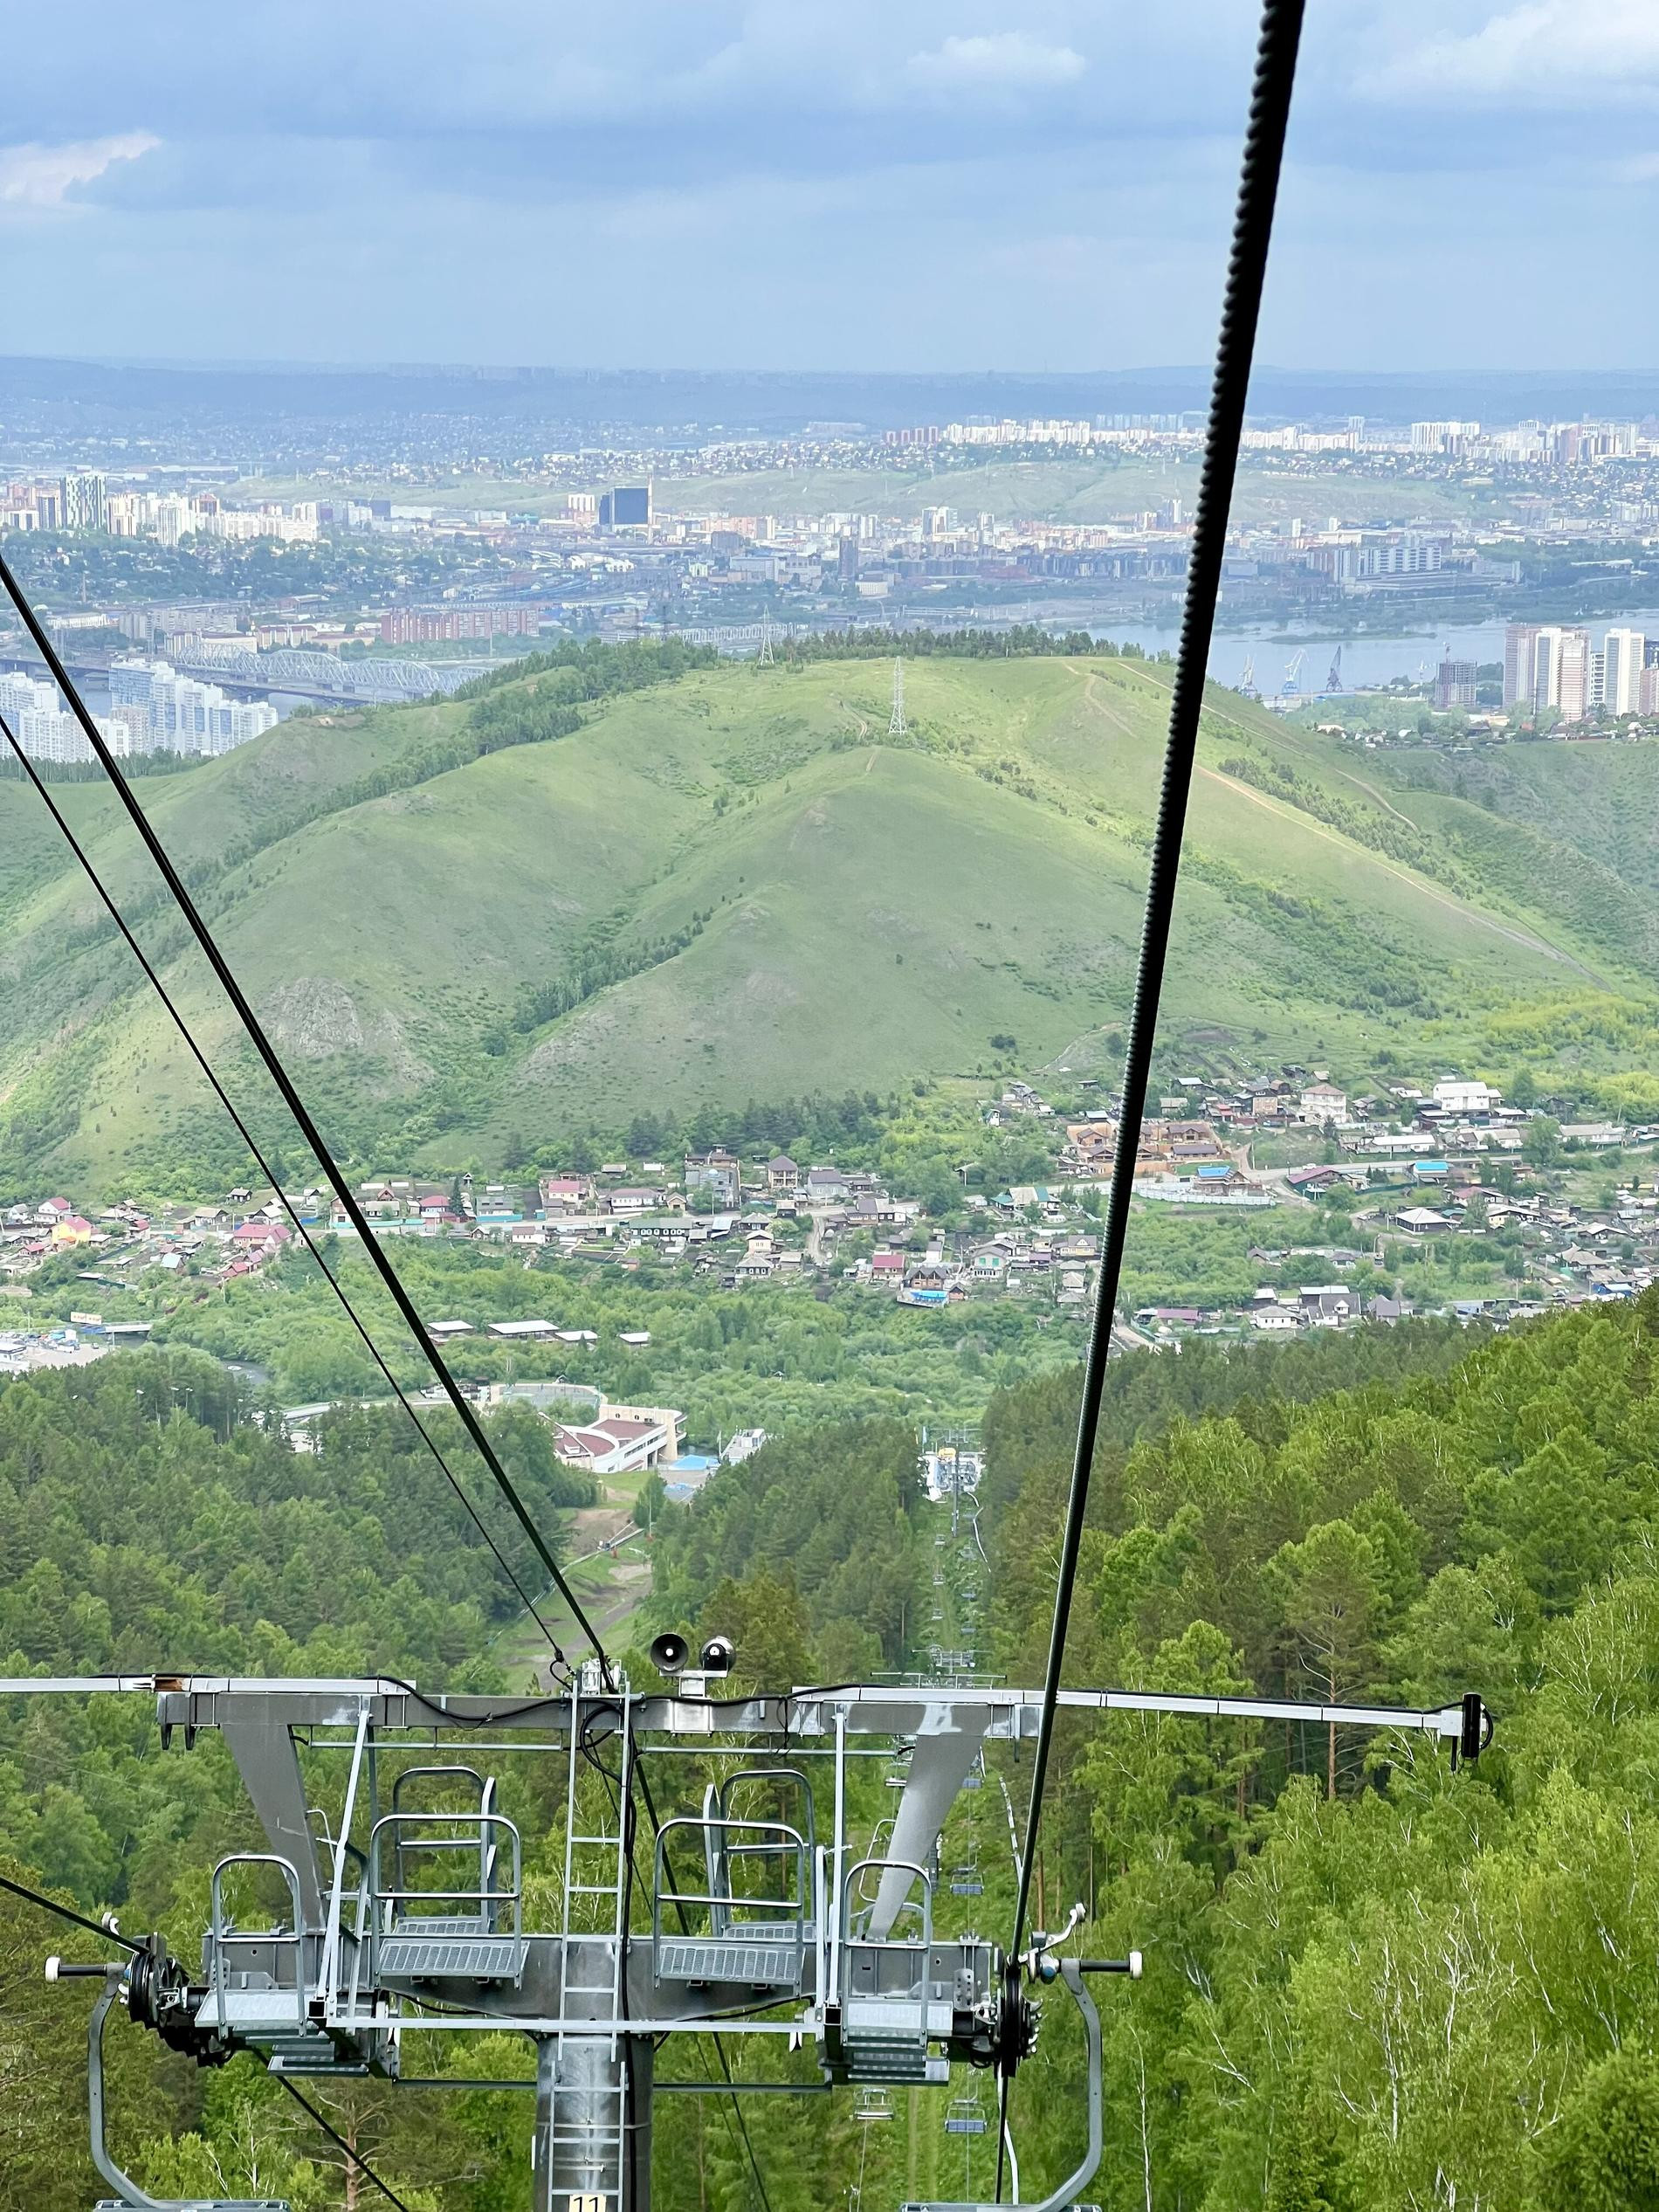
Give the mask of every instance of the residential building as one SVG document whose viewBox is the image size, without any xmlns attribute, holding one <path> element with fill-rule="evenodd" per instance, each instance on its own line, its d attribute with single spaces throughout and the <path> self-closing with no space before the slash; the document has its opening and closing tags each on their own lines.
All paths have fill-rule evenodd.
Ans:
<svg viewBox="0 0 1659 2212">
<path fill-rule="evenodd" d="M 401 606 L 389 609 L 381 617 L 379 631 L 380 642 L 396 644 L 454 641 L 503 635 L 533 636 L 539 631 L 541 610 L 538 605 L 519 603 L 494 603 L 431 608 Z"/>
<path fill-rule="evenodd" d="M 1448 658 L 1439 664 L 1435 691 L 1435 706 L 1440 712 L 1453 709 L 1474 710 L 1478 702 L 1478 664 L 1473 661 Z"/>
<path fill-rule="evenodd" d="M 702 1193 L 714 1198 L 719 1204 L 733 1208 L 738 1204 L 740 1193 L 740 1168 L 737 1158 L 729 1153 L 717 1148 L 701 1155 L 686 1155 L 684 1165 L 684 1187 L 688 1194 Z"/>
<path fill-rule="evenodd" d="M 1300 1118 L 1306 1122 L 1322 1127 L 1328 1121 L 1339 1127 L 1348 1125 L 1352 1119 L 1347 1095 L 1338 1085 L 1319 1079 L 1304 1088 L 1299 1099 Z"/>
<path fill-rule="evenodd" d="M 1615 716 L 1627 716 L 1642 712 L 1642 680 L 1645 662 L 1647 641 L 1644 633 L 1626 628 L 1610 628 L 1606 636 L 1603 650 L 1602 704 Z"/>
<path fill-rule="evenodd" d="M 1480 1119 L 1487 1117 L 1501 1103 L 1502 1092 L 1481 1079 L 1445 1078 L 1436 1082 L 1433 1088 L 1433 1106 L 1443 1114 L 1456 1119 Z"/>
<path fill-rule="evenodd" d="M 1504 687 L 1503 698 L 1505 707 L 1530 708 L 1533 703 L 1533 669 L 1539 625 L 1511 624 L 1506 627 Z"/>
<path fill-rule="evenodd" d="M 1581 629 L 1566 629 L 1559 633 L 1554 694 L 1546 703 L 1557 706 L 1564 721 L 1570 723 L 1583 720 L 1591 706 L 1591 651 L 1588 632 Z"/>
<path fill-rule="evenodd" d="M 221 686 L 182 676 L 168 662 L 125 658 L 111 664 L 108 679 L 112 708 L 129 727 L 131 750 L 217 757 L 276 727 L 280 716 L 269 701 L 229 699 Z"/>
<path fill-rule="evenodd" d="M 1504 704 L 1532 711 L 1556 708 L 1566 721 L 1581 720 L 1591 703 L 1592 655 L 1587 631 L 1558 625 L 1511 624 L 1506 629 Z"/>
<path fill-rule="evenodd" d="M 97 471 L 77 471 L 64 479 L 61 485 L 61 527 L 67 531 L 84 530 L 102 533 L 108 526 L 108 500 L 107 479 Z"/>
</svg>

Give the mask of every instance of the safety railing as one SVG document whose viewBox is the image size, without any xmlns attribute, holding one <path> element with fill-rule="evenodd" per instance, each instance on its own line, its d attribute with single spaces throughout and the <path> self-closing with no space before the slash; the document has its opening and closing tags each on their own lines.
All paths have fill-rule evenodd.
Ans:
<svg viewBox="0 0 1659 2212">
<path fill-rule="evenodd" d="M 654 1980 L 698 1983 L 726 1980 L 795 1992 L 802 1988 L 809 1931 L 811 1847 L 801 1830 L 788 1823 L 704 1816 L 681 1816 L 664 1823 L 657 1836 L 652 1901 L 652 1951 Z M 710 1872 L 706 1888 L 683 1887 L 673 1875 L 671 1854 L 677 1833 L 699 1847 L 696 1854 Z M 777 1869 L 777 1880 L 770 1886 L 740 1887 L 733 1881 L 733 1869 Z M 678 1926 L 671 1930 L 664 1923 L 671 1912 Z"/>
<path fill-rule="evenodd" d="M 522 1843 L 518 1826 L 506 1816 L 485 1809 L 476 1813 L 391 1811 L 375 1822 L 369 1836 L 369 1895 L 376 1926 L 392 1929 L 410 1925 L 422 1932 L 437 1932 L 436 1922 L 447 1923 L 446 1932 L 522 1933 Z M 430 1855 L 440 1858 L 463 1853 L 478 1864 L 477 1882 L 454 1886 L 416 1882 L 411 1876 L 411 1861 Z M 502 1837 L 511 1849 L 511 1878 L 504 1887 L 498 1878 Z M 386 1879 L 385 1857 L 389 1844 L 392 1853 L 392 1878 Z M 501 1929 L 504 1908 L 510 1918 L 510 1929 Z"/>
<path fill-rule="evenodd" d="M 227 1856 L 217 1864 L 210 1877 L 208 1981 L 214 2026 L 222 2032 L 244 2023 L 231 2021 L 228 2006 L 227 1954 L 233 1952 L 267 1952 L 271 1959 L 271 1985 L 274 1993 L 281 1989 L 275 1973 L 277 1954 L 290 1951 L 293 1954 L 293 2000 L 295 2031 L 305 2034 L 307 2022 L 304 1946 L 306 1938 L 299 1873 L 291 1860 L 274 1853 L 239 1853 Z M 292 1905 L 292 1926 L 255 1930 L 238 1929 L 224 1912 L 224 1878 L 232 1869 L 272 1866 L 281 1875 Z"/>
</svg>

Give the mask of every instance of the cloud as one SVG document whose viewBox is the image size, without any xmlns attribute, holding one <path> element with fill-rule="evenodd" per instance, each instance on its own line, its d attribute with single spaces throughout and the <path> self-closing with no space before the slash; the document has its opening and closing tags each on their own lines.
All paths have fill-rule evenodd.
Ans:
<svg viewBox="0 0 1659 2212">
<path fill-rule="evenodd" d="M 1387 96 L 1454 100 L 1481 99 L 1537 107 L 1572 104 L 1590 96 L 1603 103 L 1628 100 L 1649 91 L 1659 74 L 1659 12 L 1649 0 L 1526 0 L 1528 3 L 1496 11 L 1477 29 L 1463 35 L 1438 37 L 1406 50 L 1376 72 L 1361 88 Z"/>
<path fill-rule="evenodd" d="M 0 148 L 0 204 L 40 209 L 62 208 L 77 189 L 95 182 L 116 163 L 135 160 L 156 148 L 162 141 L 150 133 L 134 131 L 93 140 L 52 145 L 28 143 Z"/>
<path fill-rule="evenodd" d="M 1022 31 L 1005 31 L 990 34 L 947 37 L 939 48 L 912 55 L 905 66 L 912 80 L 939 91 L 1009 91 L 1049 89 L 1069 84 L 1083 74 L 1088 65 L 1084 58 L 1070 46 L 1046 44 Z"/>
</svg>

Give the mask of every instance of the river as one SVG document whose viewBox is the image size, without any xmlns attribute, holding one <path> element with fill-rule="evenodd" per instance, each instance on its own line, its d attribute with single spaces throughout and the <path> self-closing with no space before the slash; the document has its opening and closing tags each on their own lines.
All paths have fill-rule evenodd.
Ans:
<svg viewBox="0 0 1659 2212">
<path fill-rule="evenodd" d="M 1504 661 L 1506 622 L 1501 619 L 1399 632 L 1355 624 L 1345 631 L 1331 624 L 1299 632 L 1266 624 L 1215 634 L 1208 663 L 1212 678 L 1233 686 L 1239 682 L 1247 657 L 1254 660 L 1254 683 L 1264 694 L 1278 693 L 1295 652 L 1305 650 L 1299 686 L 1304 695 L 1315 695 L 1322 689 L 1339 643 L 1342 651 L 1341 681 L 1343 690 L 1385 685 L 1397 676 L 1416 680 L 1425 668 L 1430 677 L 1442 657 L 1490 664 Z M 1115 642 L 1137 644 L 1149 653 L 1179 650 L 1179 630 L 1112 624 L 1104 630 Z M 1627 627 L 1659 637 L 1659 609 L 1628 612 L 1584 623 L 1598 649 L 1607 627 Z"/>
</svg>

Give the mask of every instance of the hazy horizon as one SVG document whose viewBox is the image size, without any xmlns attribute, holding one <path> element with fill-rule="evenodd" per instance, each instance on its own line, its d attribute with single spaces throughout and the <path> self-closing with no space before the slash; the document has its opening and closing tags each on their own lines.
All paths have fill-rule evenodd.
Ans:
<svg viewBox="0 0 1659 2212">
<path fill-rule="evenodd" d="M 427 0 L 339 10 L 258 0 L 231 14 L 194 0 L 170 11 L 170 37 L 108 0 L 80 0 L 72 71 L 58 17 L 20 18 L 0 105 L 0 199 L 12 328 L 39 357 L 176 359 L 187 332 L 215 360 L 707 362 L 710 369 L 1052 372 L 1103 360 L 1131 372 L 1210 357 L 1255 35 L 1254 10 L 1226 0 L 1136 11 L 1119 0 L 626 0 L 549 17 L 521 0 L 491 0 L 460 18 Z M 1643 370 L 1659 357 L 1659 300 L 1630 269 L 1630 245 L 1650 227 L 1659 165 L 1648 114 L 1659 71 L 1659 17 L 1629 0 L 1327 0 L 1310 10 L 1258 353 L 1292 369 L 1340 359 L 1395 373 L 1457 357 L 1477 375 L 1525 348 L 1539 371 Z M 1532 272 L 1544 267 L 1586 312 L 1540 313 Z"/>
</svg>

